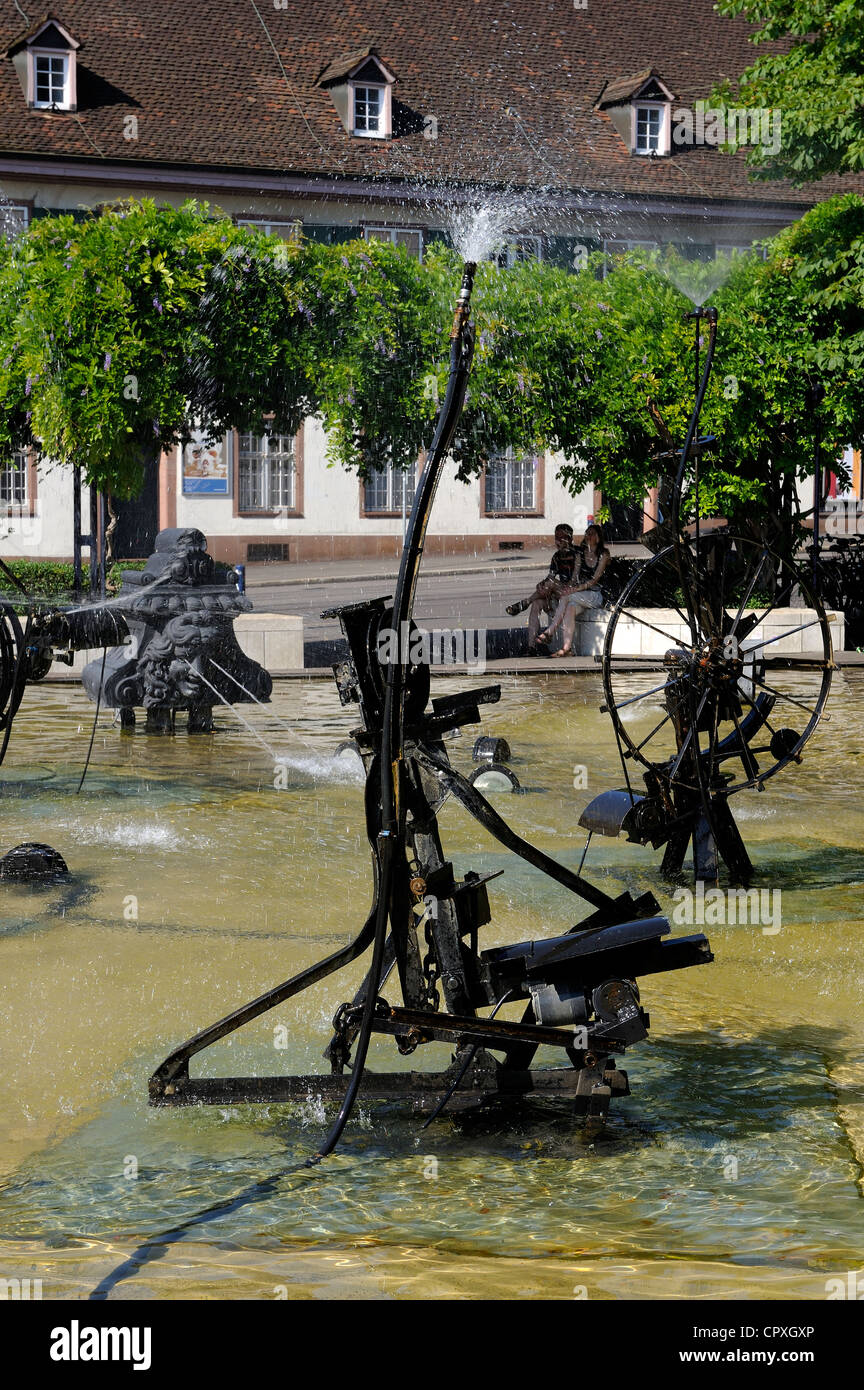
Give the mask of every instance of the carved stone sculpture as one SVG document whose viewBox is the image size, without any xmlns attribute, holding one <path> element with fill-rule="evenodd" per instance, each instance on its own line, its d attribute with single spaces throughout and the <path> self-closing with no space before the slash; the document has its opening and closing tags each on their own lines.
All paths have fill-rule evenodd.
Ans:
<svg viewBox="0 0 864 1390">
<path fill-rule="evenodd" d="M 236 616 L 252 609 L 251 601 L 237 591 L 232 576 L 217 572 L 204 535 L 195 528 L 169 528 L 158 533 L 155 550 L 143 571 L 126 571 L 117 606 L 125 619 L 132 637 L 129 644 L 111 649 L 105 660 L 102 699 L 108 707 L 120 709 L 122 728 L 134 728 L 136 707 L 146 710 L 148 732 L 171 732 L 178 709 L 188 711 L 188 732 L 211 732 L 213 704 L 268 701 L 273 686 L 269 673 L 240 650 L 232 627 Z M 94 702 L 99 695 L 102 657 L 89 662 L 82 674 L 83 687 Z"/>
</svg>

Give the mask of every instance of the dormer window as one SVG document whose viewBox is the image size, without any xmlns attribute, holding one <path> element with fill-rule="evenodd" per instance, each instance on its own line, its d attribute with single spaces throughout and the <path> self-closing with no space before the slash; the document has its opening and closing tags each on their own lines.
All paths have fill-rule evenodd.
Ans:
<svg viewBox="0 0 864 1390">
<path fill-rule="evenodd" d="M 53 14 L 49 14 L 18 38 L 7 50 L 5 56 L 12 59 L 29 107 L 33 109 L 47 111 L 74 111 L 77 107 L 77 52 L 81 45 Z"/>
<path fill-rule="evenodd" d="M 329 91 L 343 126 L 350 135 L 361 138 L 386 139 L 392 137 L 392 87 L 397 79 L 379 57 L 374 47 L 370 46 L 355 52 L 328 66 L 318 80 L 318 85 Z"/>
<path fill-rule="evenodd" d="M 631 153 L 635 155 L 657 157 L 669 154 L 671 147 L 671 105 L 674 97 L 653 69 L 647 69 L 629 78 L 619 79 L 607 83 L 594 109 L 606 114 Z"/>
</svg>

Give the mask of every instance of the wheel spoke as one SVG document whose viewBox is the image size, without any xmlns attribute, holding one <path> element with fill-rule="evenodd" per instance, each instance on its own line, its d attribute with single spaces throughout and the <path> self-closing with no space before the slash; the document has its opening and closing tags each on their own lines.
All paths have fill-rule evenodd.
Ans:
<svg viewBox="0 0 864 1390">
<path fill-rule="evenodd" d="M 652 688 L 611 707 L 612 711 L 616 712 L 621 709 L 660 691 L 669 689 L 672 686 L 680 683 L 683 678 L 678 676 L 672 681 Z M 600 712 L 604 712 L 602 706 Z"/>
<path fill-rule="evenodd" d="M 691 741 L 693 732 L 692 726 L 687 733 L 676 758 L 669 772 L 669 780 L 670 784 L 674 782 L 678 768 Z"/>
<path fill-rule="evenodd" d="M 689 617 L 685 615 L 678 605 L 672 602 L 670 606 L 678 615 L 687 628 L 690 629 L 692 625 Z"/>
<path fill-rule="evenodd" d="M 726 577 L 730 552 L 724 548 L 722 554 L 722 558 L 720 582 L 720 593 L 719 614 L 721 626 L 721 635 L 725 636 L 726 634 L 722 632 L 725 616 L 725 599 Z"/>
<path fill-rule="evenodd" d="M 670 772 L 670 781 L 674 780 L 679 766 L 698 726 L 701 715 L 708 697 L 707 691 L 703 695 L 697 710 L 695 720 L 688 730 L 677 757 Z M 697 737 L 697 757 L 698 755 L 698 739 Z"/>
<path fill-rule="evenodd" d="M 655 727 L 635 748 L 633 752 L 638 754 L 641 750 L 654 736 L 672 717 L 671 713 L 666 713 L 661 721 Z"/>
<path fill-rule="evenodd" d="M 770 723 L 769 719 L 762 712 L 745 690 L 742 689 L 739 682 L 738 693 L 744 698 L 759 717 L 762 726 L 768 729 L 772 736 L 777 732 Z"/>
<path fill-rule="evenodd" d="M 812 716 L 818 716 L 819 711 L 808 706 L 791 696 L 770 686 L 765 681 L 755 675 L 751 678 L 753 682 L 759 685 L 769 693 L 774 695 L 778 698 L 784 699 L 809 713 Z"/>
<path fill-rule="evenodd" d="M 770 613 L 782 605 L 782 603 L 791 593 L 796 583 L 800 582 L 797 575 L 793 575 L 785 589 L 775 596 L 771 603 L 759 620 L 760 623 L 764 623 Z M 742 610 L 738 610 L 740 611 L 730 632 L 734 634 L 740 621 L 742 614 Z"/>
<path fill-rule="evenodd" d="M 760 570 L 765 559 L 769 556 L 769 552 L 763 548 L 758 557 L 758 562 L 744 594 L 732 627 L 729 632 L 734 634 L 743 612 L 755 586 Z"/>
<path fill-rule="evenodd" d="M 745 738 L 736 712 L 734 707 L 732 713 L 735 727 L 741 746 L 739 751 L 741 759 L 751 781 L 759 779 L 759 771 Z"/>
<path fill-rule="evenodd" d="M 719 715 L 720 703 L 719 699 L 715 699 L 714 705 L 713 722 L 712 729 L 709 736 L 708 755 L 709 787 L 709 791 L 713 780 L 713 776 L 716 753 L 716 747 L 719 719 Z"/>
</svg>

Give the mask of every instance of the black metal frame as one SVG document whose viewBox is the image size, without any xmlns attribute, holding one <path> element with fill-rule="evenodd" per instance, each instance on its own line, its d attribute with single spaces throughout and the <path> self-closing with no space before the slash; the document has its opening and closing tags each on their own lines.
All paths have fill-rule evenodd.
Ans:
<svg viewBox="0 0 864 1390">
<path fill-rule="evenodd" d="M 464 400 L 474 343 L 468 315 L 475 266 L 466 265 L 453 323 L 448 387 L 413 507 L 394 599 L 382 598 L 329 611 L 321 616 L 339 618 L 351 656 L 333 668 L 342 704 L 358 706 L 363 724 L 351 733 L 366 768 L 365 813 L 373 867 L 373 902 L 363 927 L 352 943 L 221 1019 L 173 1050 L 149 1079 L 150 1101 L 156 1105 L 297 1100 L 310 1094 L 340 1096 L 340 1113 L 313 1162 L 331 1151 L 341 1135 L 362 1081 L 367 1095 L 399 1099 L 409 1094 L 422 1105 L 445 1090 L 444 1102 L 461 1105 L 532 1093 L 572 1096 L 576 1109 L 601 1124 L 613 1094 L 629 1094 L 627 1079 L 611 1055 L 646 1037 L 650 1018 L 640 1006 L 636 976 L 706 963 L 713 958 L 703 935 L 666 941 L 670 929 L 652 894 L 614 898 L 519 836 L 471 783 L 450 765 L 443 739 L 448 730 L 480 721 L 480 706 L 500 699 L 497 685 L 429 701 L 430 670 L 408 659 L 415 588 L 431 506 Z M 478 932 L 491 920 L 485 876 L 469 872 L 459 880 L 441 845 L 437 812 L 451 795 L 500 843 L 588 904 L 594 911 L 560 938 L 481 951 Z M 371 947 L 372 960 L 359 991 L 338 1009 L 328 1048 L 331 1076 L 192 1078 L 190 1059 L 257 1017 L 358 959 Z M 363 1078 L 371 1034 L 392 1034 L 402 1055 L 435 1040 L 456 1044 L 453 1063 L 444 1073 L 394 1073 Z M 562 1048 L 572 1069 L 532 1070 L 539 1046 Z M 527 1003 L 519 1022 L 482 1017 L 478 1010 L 521 999 Z M 397 635 L 399 659 L 382 662 L 378 645 L 384 633 Z M 403 1003 L 392 1007 L 380 994 L 395 970 Z M 352 1063 L 347 1087 L 341 1074 Z"/>
<path fill-rule="evenodd" d="M 603 794 L 586 807 L 579 822 L 590 831 L 613 835 L 624 832 L 632 842 L 665 846 L 662 872 L 673 879 L 681 872 L 688 845 L 692 841 L 695 879 L 715 882 L 721 858 L 736 881 L 748 883 L 754 870 L 729 806 L 729 796 L 749 785 L 759 788 L 791 761 L 800 762 L 802 751 L 822 717 L 835 667 L 827 616 L 818 597 L 808 589 L 804 576 L 765 547 L 722 530 L 703 535 L 700 528 L 698 467 L 700 456 L 714 440 L 699 434 L 700 415 L 713 364 L 718 322 L 716 309 L 702 307 L 687 316 L 695 321 L 695 401 L 683 448 L 663 456 L 677 464 L 674 478 L 664 477 L 660 487 L 668 513 L 645 539 L 656 555 L 632 576 L 619 598 L 607 630 L 603 653 L 604 709 L 612 717 L 627 789 Z M 754 698 L 741 697 L 742 683 L 750 679 L 740 652 L 760 617 L 743 611 L 765 565 L 776 574 L 788 569 L 787 599 L 796 583 L 815 611 L 822 636 L 823 656 L 794 664 L 822 670 L 821 687 L 805 730 L 772 729 L 768 718 L 779 698 L 787 698 L 764 681 L 765 671 L 774 665 L 792 665 L 788 658 L 773 661 L 764 651 L 754 663 L 752 679 L 761 687 Z M 667 717 L 638 745 L 631 740 L 621 720 L 613 686 L 615 636 L 620 616 L 628 617 L 640 584 L 652 589 L 652 572 L 673 564 L 684 599 L 692 645 L 671 643 L 663 662 L 667 672 L 661 687 Z M 749 584 L 734 620 L 724 602 L 733 552 L 749 547 L 759 550 Z M 643 748 L 668 720 L 674 729 L 678 754 L 660 764 Z M 694 466 L 695 519 L 691 536 L 682 525 L 682 500 L 689 463 Z M 634 793 L 628 764 L 642 764 L 647 795 Z M 730 758 L 740 758 L 746 775 L 739 785 L 720 765 Z M 765 728 L 772 737 L 768 749 L 754 749 L 753 741 Z M 708 323 L 708 347 L 700 373 L 700 333 Z M 734 734 L 718 739 L 719 720 L 734 721 Z M 699 731 L 710 734 L 707 749 L 700 748 Z M 759 765 L 756 754 L 770 754 L 770 763 Z"/>
</svg>

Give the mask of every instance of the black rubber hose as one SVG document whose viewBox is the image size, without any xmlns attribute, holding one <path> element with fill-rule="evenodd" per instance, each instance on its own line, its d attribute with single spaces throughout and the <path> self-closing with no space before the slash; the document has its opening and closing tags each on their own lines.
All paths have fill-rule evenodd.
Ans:
<svg viewBox="0 0 864 1390">
<path fill-rule="evenodd" d="M 369 989 L 366 994 L 351 1077 L 339 1114 L 317 1153 L 308 1162 L 315 1165 L 335 1149 L 353 1109 L 362 1081 L 377 1001 L 377 984 L 381 974 L 393 889 L 393 867 L 397 843 L 401 844 L 403 816 L 400 787 L 404 731 L 405 668 L 398 660 L 388 665 L 382 727 L 380 761 L 381 793 L 381 827 L 378 838 L 381 879 Z M 393 627 L 398 634 L 404 631 L 403 622 L 410 622 L 429 517 L 442 470 L 464 402 L 474 342 L 468 322 L 471 293 L 476 266 L 466 262 L 450 335 L 450 366 L 447 390 L 413 508 L 400 566 L 393 606 Z"/>
<path fill-rule="evenodd" d="M 272 1008 L 326 978 L 362 955 L 373 940 L 377 922 L 381 888 L 381 874 L 377 844 L 377 824 L 373 814 L 377 807 L 371 804 L 375 786 L 374 764 L 366 783 L 366 806 L 367 828 L 373 853 L 373 902 L 365 923 L 352 942 L 206 1028 L 178 1047 L 163 1061 L 150 1078 L 150 1089 L 157 1094 L 185 1070 L 191 1057 Z"/>
</svg>

